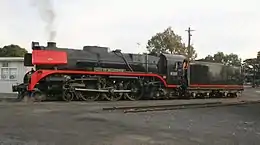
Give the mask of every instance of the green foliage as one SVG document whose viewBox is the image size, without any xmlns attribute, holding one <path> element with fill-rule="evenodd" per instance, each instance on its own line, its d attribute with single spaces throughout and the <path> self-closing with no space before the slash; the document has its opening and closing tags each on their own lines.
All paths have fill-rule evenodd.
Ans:
<svg viewBox="0 0 260 145">
<path fill-rule="evenodd" d="M 242 65 L 243 67 L 243 71 L 248 74 L 251 74 L 251 76 L 254 72 L 259 73 L 260 73 L 260 64 L 259 60 L 258 60 L 255 58 L 252 58 L 244 60 Z"/>
<path fill-rule="evenodd" d="M 244 67 L 242 67 L 243 69 L 245 82 L 248 82 L 252 83 L 253 87 L 256 84 L 260 84 L 259 81 L 260 83 L 260 60 L 256 58 L 252 58 L 244 60 L 242 66 Z"/>
<path fill-rule="evenodd" d="M 189 60 L 195 60 L 197 58 L 197 54 L 194 47 L 191 45 L 190 48 L 186 47 L 184 49 L 184 53 L 181 54 L 185 55 Z"/>
<path fill-rule="evenodd" d="M 204 60 L 208 62 L 214 62 L 214 57 L 210 55 L 207 56 L 203 59 L 201 60 Z"/>
<path fill-rule="evenodd" d="M 241 60 L 242 62 L 241 58 L 237 57 L 239 56 L 233 53 L 229 54 L 225 54 L 222 52 L 218 52 L 212 56 L 210 55 L 207 56 L 203 59 L 200 60 L 211 62 L 222 63 L 228 65 L 237 66 L 241 66 L 242 63 Z"/>
<path fill-rule="evenodd" d="M 150 55 L 157 55 L 161 53 L 168 53 L 173 54 L 184 55 L 191 60 L 194 60 L 197 56 L 197 54 L 193 46 L 192 46 L 189 48 L 184 45 L 186 44 L 182 42 L 182 37 L 176 34 L 175 34 L 171 27 L 168 27 L 167 29 L 162 32 L 158 33 L 151 38 L 148 42 L 146 47 Z"/>
<path fill-rule="evenodd" d="M 2 48 L 0 48 L 0 57 L 23 57 L 27 52 L 27 50 L 23 48 L 21 48 L 21 47 L 17 45 L 12 44 L 10 45 L 5 46 Z"/>
<path fill-rule="evenodd" d="M 238 55 L 232 53 L 226 56 L 227 57 L 226 62 L 228 65 L 239 66 L 241 66 L 242 63 L 242 59 L 238 57 Z"/>
</svg>

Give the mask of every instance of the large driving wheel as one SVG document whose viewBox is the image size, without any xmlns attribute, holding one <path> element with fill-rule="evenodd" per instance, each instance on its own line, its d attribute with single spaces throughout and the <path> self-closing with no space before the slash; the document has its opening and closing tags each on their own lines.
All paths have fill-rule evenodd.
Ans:
<svg viewBox="0 0 260 145">
<path fill-rule="evenodd" d="M 67 89 L 63 91 L 62 99 L 65 101 L 69 102 L 73 100 L 74 98 L 74 93 L 69 90 L 68 91 Z"/>
<path fill-rule="evenodd" d="M 125 97 L 130 100 L 134 101 L 136 100 L 140 100 L 142 97 L 144 92 L 142 83 L 140 82 L 142 81 L 136 80 L 132 80 L 134 81 L 130 81 L 126 82 L 125 86 L 125 90 L 131 90 L 131 93 L 125 93 Z"/>
<path fill-rule="evenodd" d="M 107 81 L 105 85 L 105 89 L 109 90 L 109 92 L 107 93 L 102 93 L 102 97 L 107 100 L 110 101 L 116 101 L 120 100 L 123 96 L 123 93 L 114 92 L 114 90 L 123 90 L 124 88 L 122 82 L 118 82 L 110 80 L 108 81 Z"/>
<path fill-rule="evenodd" d="M 95 101 L 99 99 L 100 93 L 94 92 L 89 92 L 79 91 L 81 92 L 77 92 L 77 93 L 82 100 L 90 102 Z"/>
</svg>

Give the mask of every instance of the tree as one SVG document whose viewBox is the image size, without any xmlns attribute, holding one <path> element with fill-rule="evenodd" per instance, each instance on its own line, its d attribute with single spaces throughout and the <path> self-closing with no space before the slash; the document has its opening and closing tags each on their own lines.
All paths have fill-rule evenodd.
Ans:
<svg viewBox="0 0 260 145">
<path fill-rule="evenodd" d="M 214 57 L 214 62 L 221 63 L 225 63 L 226 61 L 226 55 L 222 52 L 216 52 L 218 53 L 214 54 L 213 59 Z"/>
<path fill-rule="evenodd" d="M 238 57 L 238 55 L 232 53 L 228 55 L 226 55 L 225 63 L 228 65 L 237 66 L 241 66 L 242 62 L 242 59 Z"/>
<path fill-rule="evenodd" d="M 190 59 L 188 60 L 195 60 L 197 58 L 197 54 L 194 47 L 191 45 L 190 48 L 186 47 L 184 47 L 184 51 L 185 49 L 184 53 L 181 54 L 184 55 L 188 58 Z"/>
<path fill-rule="evenodd" d="M 217 52 L 217 53 L 213 55 L 214 56 L 209 55 L 202 59 L 200 59 L 204 61 L 211 62 L 222 63 L 226 65 L 239 66 L 241 66 L 242 61 L 241 58 L 237 57 L 239 56 L 233 53 L 229 54 L 225 54 L 222 52 Z"/>
<path fill-rule="evenodd" d="M 207 61 L 210 62 L 214 62 L 214 57 L 210 55 L 207 56 L 203 59 Z"/>
<path fill-rule="evenodd" d="M 189 48 L 188 49 L 185 45 L 185 43 L 182 43 L 182 39 L 180 35 L 175 34 L 171 27 L 168 27 L 167 29 L 162 32 L 158 33 L 155 35 L 149 40 L 148 39 L 147 48 L 149 54 L 153 55 L 157 55 L 161 53 L 176 54 L 180 55 L 184 55 L 190 59 L 192 60 L 196 58 L 197 56 L 196 52 L 193 46 L 192 46 Z"/>
<path fill-rule="evenodd" d="M 21 48 L 21 47 L 17 45 L 12 44 L 10 45 L 5 46 L 2 48 L 0 48 L 0 57 L 23 57 L 27 52 L 27 50 L 23 48 Z"/>
<path fill-rule="evenodd" d="M 247 59 L 243 61 L 243 70 L 244 74 L 245 82 L 251 82 L 254 87 L 256 83 L 257 84 L 259 85 L 260 81 L 260 63 L 259 59 L 255 58 L 249 58 L 251 59 Z"/>
</svg>

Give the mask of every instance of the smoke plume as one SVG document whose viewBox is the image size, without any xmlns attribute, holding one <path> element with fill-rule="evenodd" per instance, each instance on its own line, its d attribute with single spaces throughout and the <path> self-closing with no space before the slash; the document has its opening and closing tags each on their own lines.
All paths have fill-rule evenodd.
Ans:
<svg viewBox="0 0 260 145">
<path fill-rule="evenodd" d="M 55 15 L 54 7 L 53 6 L 53 1 L 55 0 L 31 0 L 32 4 L 32 6 L 37 8 L 40 16 L 43 21 L 46 22 L 46 33 L 47 31 L 49 41 L 54 41 L 56 36 L 56 31 L 54 27 Z"/>
</svg>

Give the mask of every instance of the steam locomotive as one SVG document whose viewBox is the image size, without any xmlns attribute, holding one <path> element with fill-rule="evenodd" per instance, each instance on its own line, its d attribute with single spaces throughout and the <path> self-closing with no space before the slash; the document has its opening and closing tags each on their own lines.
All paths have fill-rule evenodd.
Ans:
<svg viewBox="0 0 260 145">
<path fill-rule="evenodd" d="M 116 101 L 123 99 L 133 100 L 146 99 L 161 99 L 184 98 L 208 98 L 220 96 L 223 97 L 235 97 L 243 91 L 243 81 L 241 67 L 228 66 L 221 64 L 198 61 L 188 62 L 186 58 L 182 55 L 162 54 L 158 56 L 154 56 L 146 54 L 142 54 L 122 53 L 119 49 L 111 51 L 107 47 L 91 46 L 84 46 L 83 50 L 64 48 L 58 48 L 55 42 L 48 42 L 46 47 L 40 46 L 38 42 L 32 42 L 32 53 L 27 53 L 24 57 L 24 66 L 34 66 L 36 70 L 27 73 L 24 78 L 24 82 L 18 85 L 12 85 L 13 92 L 18 92 L 20 98 L 29 95 L 39 101 L 45 100 L 52 97 L 59 97 L 66 101 L 78 100 L 91 101 L 101 100 Z"/>
</svg>

